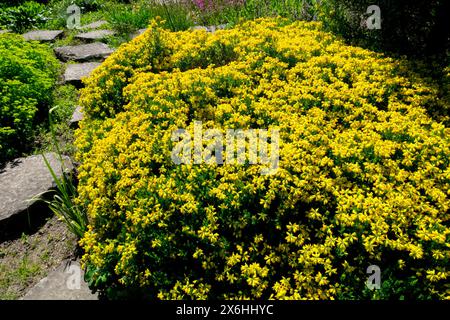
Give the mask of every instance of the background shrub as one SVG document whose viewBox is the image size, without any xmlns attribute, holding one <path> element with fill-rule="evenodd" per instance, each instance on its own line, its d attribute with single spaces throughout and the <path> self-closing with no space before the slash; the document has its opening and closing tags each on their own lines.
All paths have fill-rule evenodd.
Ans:
<svg viewBox="0 0 450 320">
<path fill-rule="evenodd" d="M 45 5 L 38 3 L 34 1 L 28 1 L 18 6 L 8 7 L 0 7 L 1 10 L 0 15 L 0 26 L 5 29 L 9 29 L 10 30 L 18 33 L 22 33 L 30 29 L 43 25 L 47 19 L 46 20 L 45 13 Z"/>
<path fill-rule="evenodd" d="M 170 299 L 232 299 L 255 298 L 294 299 L 341 298 L 422 299 L 447 298 L 450 232 L 449 223 L 449 128 L 428 118 L 425 108 L 435 103 L 437 87 L 407 69 L 404 61 L 391 59 L 367 50 L 346 45 L 321 29 L 318 23 L 291 22 L 281 19 L 266 19 L 243 23 L 236 28 L 209 34 L 203 31 L 169 33 L 153 23 L 148 31 L 122 47 L 105 61 L 86 82 L 81 101 L 86 117 L 77 133 L 78 160 L 82 162 L 79 172 L 79 204 L 87 207 L 91 225 L 81 241 L 89 285 L 112 298 L 130 297 Z M 192 134 L 195 119 L 203 122 L 204 129 L 255 128 L 280 129 L 280 169 L 273 175 L 260 175 L 261 165 L 175 165 L 171 159 L 173 130 L 184 128 Z M 373 263 L 381 267 L 383 281 L 381 290 L 371 291 L 366 288 L 367 267 Z"/>
<path fill-rule="evenodd" d="M 321 2 L 317 0 L 284 0 L 280 1 L 270 0 L 221 0 L 217 1 L 209 0 L 184 0 L 183 2 L 191 8 L 194 12 L 193 17 L 197 24 L 208 25 L 214 25 L 226 23 L 233 25 L 242 20 L 250 20 L 263 17 L 284 17 L 293 20 L 305 20 L 309 21 L 315 19 L 317 15 L 317 7 Z"/>
<path fill-rule="evenodd" d="M 10 34 L 2 34 L 0 38 L 0 147 L 0 163 L 16 156 L 27 147 L 34 134 L 33 129 L 38 122 L 44 118 L 52 98 L 52 91 L 55 84 L 59 68 L 59 63 L 47 46 L 31 42 L 26 42 L 21 36 Z"/>
<path fill-rule="evenodd" d="M 369 0 L 327 0 L 320 3 L 321 18 L 329 29 L 342 35 L 349 40 L 376 49 L 386 50 L 403 54 L 416 55 L 444 54 L 449 50 L 450 30 L 450 21 L 447 16 L 450 11 L 449 2 L 444 0 L 423 0 L 413 1 L 401 0 L 395 1 L 381 0 L 376 3 L 380 8 L 382 21 L 381 30 L 368 30 L 360 24 L 363 18 L 367 17 L 366 10 L 374 2 Z"/>
</svg>

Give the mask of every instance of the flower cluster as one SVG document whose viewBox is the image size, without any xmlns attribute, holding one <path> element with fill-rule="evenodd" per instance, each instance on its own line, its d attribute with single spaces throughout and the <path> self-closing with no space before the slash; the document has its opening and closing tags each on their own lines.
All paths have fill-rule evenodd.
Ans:
<svg viewBox="0 0 450 320">
<path fill-rule="evenodd" d="M 385 298 L 450 298 L 448 288 L 450 249 L 449 209 L 450 205 L 450 129 L 427 116 L 426 107 L 435 100 L 436 89 L 406 69 L 404 63 L 361 48 L 348 46 L 322 30 L 319 23 L 291 22 L 281 19 L 260 19 L 210 34 L 202 30 L 173 33 L 160 29 L 155 21 L 148 31 L 122 47 L 87 79 L 81 100 L 86 117 L 77 133 L 80 167 L 79 201 L 87 206 L 92 223 L 81 244 L 85 251 L 83 259 L 91 284 L 112 297 L 126 295 L 179 299 L 237 299 L 260 298 L 288 299 Z M 276 128 L 280 131 L 279 169 L 274 175 L 261 175 L 259 165 L 173 164 L 171 132 L 182 127 L 192 134 L 195 121 L 202 121 L 205 128 Z M 366 288 L 367 267 L 374 264 L 381 268 L 383 282 L 380 290 L 373 292 Z"/>
</svg>

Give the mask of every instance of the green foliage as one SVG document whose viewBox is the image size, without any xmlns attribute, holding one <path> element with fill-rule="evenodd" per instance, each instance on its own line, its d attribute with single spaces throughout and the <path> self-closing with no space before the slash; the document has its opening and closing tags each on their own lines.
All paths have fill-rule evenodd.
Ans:
<svg viewBox="0 0 450 320">
<path fill-rule="evenodd" d="M 415 1 L 401 0 L 392 1 L 386 0 L 381 0 L 376 3 L 380 8 L 382 25 L 380 30 L 368 30 L 362 21 L 370 15 L 366 13 L 367 8 L 375 3 L 370 0 L 325 0 L 320 4 L 320 17 L 326 28 L 343 36 L 354 43 L 375 49 L 387 50 L 404 54 L 418 55 L 434 53 L 444 53 L 449 47 L 450 26 L 448 16 L 450 3 L 445 0 L 419 0 Z"/>
<path fill-rule="evenodd" d="M 97 16 L 95 13 L 102 10 L 108 5 L 108 1 L 92 0 L 51 0 L 46 9 L 46 15 L 48 16 L 48 20 L 45 25 L 45 28 L 51 29 L 55 29 L 66 28 L 68 16 L 67 9 L 70 5 L 75 4 L 80 7 L 81 15 L 81 25 L 85 24 L 101 18 L 101 15 Z"/>
<path fill-rule="evenodd" d="M 110 8 L 108 13 L 107 20 L 118 33 L 126 38 L 131 34 L 139 29 L 146 28 L 148 25 L 150 20 L 159 16 L 165 21 L 164 27 L 173 31 L 185 30 L 192 26 L 193 24 L 188 15 L 188 8 L 182 5 L 175 3 L 163 4 L 153 1 L 148 2 L 144 2 L 131 6 L 121 5 L 117 5 Z"/>
<path fill-rule="evenodd" d="M 25 2 L 30 1 L 28 0 L 2 0 L 0 3 L 0 7 L 8 7 L 17 6 L 22 4 Z M 51 0 L 34 0 L 34 2 L 45 4 L 49 2 Z"/>
<path fill-rule="evenodd" d="M 279 16 L 295 20 L 313 20 L 317 14 L 317 10 L 318 0 L 284 0 L 280 1 L 268 0 L 223 0 L 219 1 L 186 1 L 194 12 L 194 18 L 197 24 L 208 25 L 215 25 L 225 23 L 233 25 L 242 20 L 249 20 L 264 17 L 275 17 Z M 198 3 L 205 3 L 205 9 L 199 8 Z"/>
<path fill-rule="evenodd" d="M 77 196 L 77 189 L 74 182 L 74 178 L 70 172 L 67 172 L 66 168 L 62 165 L 61 170 L 61 177 L 59 177 L 48 161 L 44 154 L 42 154 L 46 165 L 53 178 L 56 183 L 57 189 L 44 194 L 53 193 L 53 196 L 51 200 L 45 200 L 42 195 L 37 198 L 46 203 L 55 215 L 65 222 L 68 228 L 73 234 L 79 238 L 83 236 L 87 229 L 88 221 L 86 210 L 81 206 L 75 203 L 74 200 Z M 49 113 L 50 127 L 55 148 L 61 164 L 64 164 L 60 147 L 56 135 L 52 114 L 59 107 L 54 107 Z"/>
<path fill-rule="evenodd" d="M 55 89 L 54 96 L 54 106 L 57 107 L 54 111 L 53 116 L 56 123 L 69 121 L 75 109 L 76 104 L 78 99 L 78 92 L 75 86 L 71 85 L 63 85 Z"/>
<path fill-rule="evenodd" d="M 38 122 L 43 119 L 47 109 L 52 100 L 52 94 L 59 68 L 59 63 L 47 46 L 32 42 L 26 42 L 21 36 L 10 34 L 2 34 L 0 38 L 0 163 L 18 155 L 25 150 L 33 136 L 33 130 Z"/>
<path fill-rule="evenodd" d="M 0 26 L 6 29 L 11 30 L 15 32 L 22 33 L 30 29 L 41 26 L 47 20 L 44 14 L 45 10 L 45 5 L 32 1 L 28 1 L 18 6 L 12 7 L 7 7 L 1 8 L 0 17 Z"/>
</svg>

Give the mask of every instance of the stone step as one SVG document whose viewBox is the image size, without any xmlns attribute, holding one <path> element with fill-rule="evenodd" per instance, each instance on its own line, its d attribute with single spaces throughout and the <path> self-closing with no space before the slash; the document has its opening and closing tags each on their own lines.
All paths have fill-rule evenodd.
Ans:
<svg viewBox="0 0 450 320">
<path fill-rule="evenodd" d="M 108 23 L 104 20 L 99 20 L 83 26 L 81 26 L 81 29 L 85 30 L 92 29 L 96 29 L 101 27 Z"/>
<path fill-rule="evenodd" d="M 82 120 L 83 120 L 83 114 L 80 106 L 76 106 L 76 107 L 72 116 L 69 122 L 70 126 L 77 126 L 78 122 Z"/>
<path fill-rule="evenodd" d="M 64 82 L 73 84 L 79 88 L 82 84 L 81 80 L 84 78 L 89 76 L 94 69 L 101 65 L 101 63 L 97 62 L 84 62 L 86 63 L 68 64 L 66 68 L 63 78 L 64 76 Z"/>
<path fill-rule="evenodd" d="M 96 30 L 92 31 L 78 34 L 74 37 L 81 40 L 88 41 L 100 41 L 106 38 L 115 34 L 115 32 L 110 30 Z"/>
<path fill-rule="evenodd" d="M 227 26 L 227 24 L 221 24 L 221 25 L 203 26 L 195 26 L 190 29 L 193 30 L 204 30 L 212 33 L 218 30 L 222 30 L 226 28 Z"/>
<path fill-rule="evenodd" d="M 96 42 L 96 43 L 85 44 L 73 46 L 66 46 L 55 48 L 54 51 L 58 58 L 63 61 L 77 61 L 79 62 L 84 61 L 103 60 L 115 51 L 107 45 L 103 43 Z"/>
<path fill-rule="evenodd" d="M 27 223 L 30 220 L 39 220 L 36 215 L 43 214 L 42 210 L 32 211 L 33 207 L 36 202 L 35 197 L 55 187 L 55 182 L 41 155 L 36 155 L 23 158 L 19 158 L 10 162 L 2 169 L 0 169 L 0 234 L 14 233 L 17 230 L 10 230 L 13 229 L 28 228 Z M 71 161 L 68 157 L 63 157 L 63 165 L 60 161 L 58 156 L 54 153 L 46 153 L 45 156 L 58 177 L 62 177 L 62 164 L 67 171 L 73 170 L 73 165 Z"/>
<path fill-rule="evenodd" d="M 63 34 L 63 30 L 35 30 L 26 33 L 22 35 L 26 40 L 47 41 L 53 41 L 62 36 Z"/>
<path fill-rule="evenodd" d="M 144 29 L 140 29 L 135 32 L 135 33 L 131 35 L 132 40 L 133 39 L 142 34 L 146 31 L 147 31 L 147 28 L 142 28 Z"/>
<path fill-rule="evenodd" d="M 84 280 L 84 272 L 80 267 L 80 263 L 77 261 L 66 260 L 57 269 L 49 273 L 49 274 L 26 293 L 22 300 L 98 300 L 98 295 L 91 292 Z"/>
</svg>

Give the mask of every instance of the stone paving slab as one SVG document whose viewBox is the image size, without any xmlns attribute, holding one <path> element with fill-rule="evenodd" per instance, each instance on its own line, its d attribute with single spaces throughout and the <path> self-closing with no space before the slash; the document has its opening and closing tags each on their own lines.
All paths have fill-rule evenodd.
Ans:
<svg viewBox="0 0 450 320">
<path fill-rule="evenodd" d="M 85 30 L 88 29 L 96 29 L 101 27 L 108 23 L 104 20 L 99 20 L 83 26 L 80 28 Z"/>
<path fill-rule="evenodd" d="M 212 33 L 218 30 L 222 30 L 226 28 L 228 26 L 225 24 L 220 24 L 222 25 L 212 26 L 195 26 L 190 29 L 193 30 L 204 30 Z"/>
<path fill-rule="evenodd" d="M 63 32 L 62 30 L 35 30 L 26 33 L 22 35 L 26 40 L 47 41 L 53 41 L 57 39 L 58 37 L 62 36 Z"/>
<path fill-rule="evenodd" d="M 70 125 L 74 125 L 83 119 L 83 114 L 80 106 L 76 106 L 76 108 L 69 122 Z"/>
<path fill-rule="evenodd" d="M 147 32 L 147 28 L 142 28 L 144 29 L 140 29 L 138 30 L 134 33 L 130 35 L 131 39 L 133 39 L 139 36 L 145 32 L 146 30 Z"/>
<path fill-rule="evenodd" d="M 80 263 L 77 261 L 66 260 L 55 270 L 49 273 L 47 277 L 43 279 L 25 294 L 22 300 L 98 300 L 98 295 L 91 292 L 84 280 L 84 272 L 80 267 Z"/>
<path fill-rule="evenodd" d="M 0 222 L 6 221 L 16 215 L 18 215 L 30 208 L 35 201 L 32 198 L 55 187 L 55 182 L 44 161 L 42 155 L 36 155 L 24 158 L 20 158 L 8 163 L 4 168 L 0 170 Z M 62 176 L 61 163 L 55 153 L 46 153 L 45 155 L 58 177 Z M 64 165 L 68 171 L 73 169 L 72 163 L 68 157 L 63 157 Z"/>
<path fill-rule="evenodd" d="M 98 67 L 102 63 L 94 62 L 85 62 L 87 63 L 69 64 L 67 66 L 64 75 L 64 81 L 65 83 L 69 83 L 80 84 L 82 79 L 83 78 L 88 77 L 94 69 Z"/>
<path fill-rule="evenodd" d="M 63 61 L 82 61 L 103 60 L 115 51 L 107 45 L 103 43 L 91 43 L 89 44 L 85 44 L 74 46 L 66 46 L 55 48 L 54 51 L 58 58 Z"/>
<path fill-rule="evenodd" d="M 115 34 L 115 32 L 110 30 L 95 30 L 89 32 L 81 33 L 75 36 L 77 38 L 82 40 L 91 41 L 99 41 L 106 38 L 106 37 L 111 36 Z"/>
</svg>

